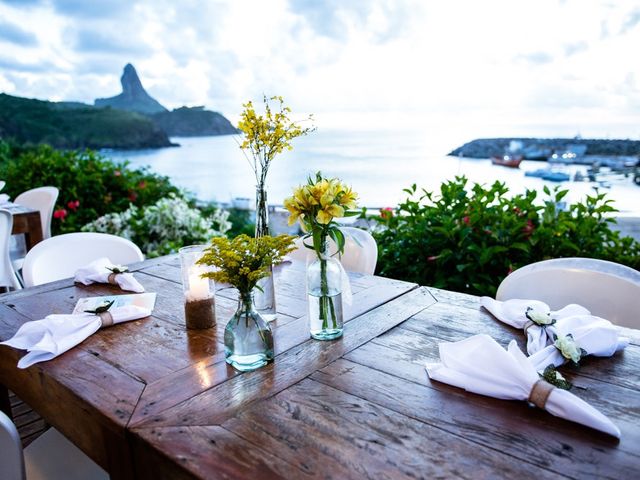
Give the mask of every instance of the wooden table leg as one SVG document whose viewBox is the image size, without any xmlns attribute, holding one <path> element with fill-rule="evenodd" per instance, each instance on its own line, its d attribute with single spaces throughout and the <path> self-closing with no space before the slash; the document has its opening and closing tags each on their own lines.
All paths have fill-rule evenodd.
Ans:
<svg viewBox="0 0 640 480">
<path fill-rule="evenodd" d="M 8 389 L 4 385 L 0 384 L 0 411 L 4 412 L 12 420 L 12 413 Z"/>
<path fill-rule="evenodd" d="M 38 243 L 43 240 L 43 234 L 41 221 L 39 212 L 33 212 L 29 214 L 27 219 L 28 225 L 28 230 L 25 235 L 26 248 L 27 252 L 32 248 Z"/>
</svg>

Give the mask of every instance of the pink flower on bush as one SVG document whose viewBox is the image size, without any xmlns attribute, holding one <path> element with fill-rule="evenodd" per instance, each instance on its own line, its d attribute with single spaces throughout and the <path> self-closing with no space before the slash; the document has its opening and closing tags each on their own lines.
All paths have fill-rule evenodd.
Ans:
<svg viewBox="0 0 640 480">
<path fill-rule="evenodd" d="M 79 208 L 80 204 L 79 200 L 74 200 L 76 201 L 70 201 L 67 203 L 67 207 L 71 210 L 75 211 Z"/>
<path fill-rule="evenodd" d="M 60 219 L 58 220 L 64 221 L 64 220 L 67 215 L 67 210 L 63 208 L 61 208 L 54 211 L 53 216 L 56 219 Z"/>
<path fill-rule="evenodd" d="M 146 182 L 144 181 L 140 181 L 138 185 L 139 190 L 140 189 L 144 189 L 146 186 Z"/>
<path fill-rule="evenodd" d="M 469 225 L 470 223 L 470 218 L 467 214 L 467 216 L 464 216 L 462 220 L 466 225 Z"/>
<path fill-rule="evenodd" d="M 121 171 L 119 170 L 115 170 L 114 172 L 114 176 L 118 177 L 122 175 Z"/>
<path fill-rule="evenodd" d="M 522 229 L 522 231 L 525 237 L 528 238 L 531 236 L 535 229 L 535 226 L 532 220 L 528 219 L 526 224 Z"/>
<path fill-rule="evenodd" d="M 385 220 L 389 219 L 394 216 L 393 215 L 393 208 L 391 207 L 385 207 L 380 209 L 380 217 Z"/>
<path fill-rule="evenodd" d="M 128 196 L 128 198 L 131 202 L 135 202 L 137 200 L 138 196 L 136 192 L 131 191 Z"/>
</svg>

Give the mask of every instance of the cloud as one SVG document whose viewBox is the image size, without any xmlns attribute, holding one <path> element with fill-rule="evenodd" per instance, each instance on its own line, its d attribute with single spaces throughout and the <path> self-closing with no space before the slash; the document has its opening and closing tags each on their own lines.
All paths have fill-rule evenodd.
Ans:
<svg viewBox="0 0 640 480">
<path fill-rule="evenodd" d="M 585 42 L 575 42 L 577 43 L 566 44 L 564 47 L 564 52 L 567 57 L 586 51 L 588 48 L 588 44 Z"/>
<path fill-rule="evenodd" d="M 152 49 L 137 35 L 128 32 L 124 29 L 116 31 L 109 29 L 102 30 L 89 27 L 82 27 L 67 34 L 74 39 L 75 51 L 83 53 L 107 53 L 113 55 L 142 55 L 150 53 Z"/>
<path fill-rule="evenodd" d="M 520 54 L 515 57 L 515 61 L 520 61 L 525 62 L 531 64 L 540 65 L 547 64 L 553 62 L 553 58 L 550 54 L 545 52 L 540 51 L 526 54 Z"/>
<path fill-rule="evenodd" d="M 2 19 L 0 19 L 0 40 L 2 40 L 22 46 L 34 46 L 39 43 L 35 34 L 23 29 L 19 26 Z"/>
<path fill-rule="evenodd" d="M 17 72 L 39 73 L 56 72 L 61 70 L 54 64 L 48 61 L 40 61 L 31 63 L 27 62 L 23 62 L 6 56 L 0 56 L 0 68 L 8 71 Z"/>
<path fill-rule="evenodd" d="M 635 9 L 627 15 L 627 17 L 621 28 L 620 34 L 623 34 L 635 28 L 640 22 L 640 9 Z"/>
</svg>

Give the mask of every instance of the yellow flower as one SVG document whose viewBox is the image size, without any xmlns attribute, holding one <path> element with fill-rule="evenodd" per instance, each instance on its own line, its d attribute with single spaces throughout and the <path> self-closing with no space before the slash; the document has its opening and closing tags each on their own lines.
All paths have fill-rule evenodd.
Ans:
<svg viewBox="0 0 640 480">
<path fill-rule="evenodd" d="M 357 205 L 356 201 L 358 196 L 350 187 L 344 186 L 343 189 L 343 193 L 340 197 L 340 204 L 344 206 L 345 208 L 350 209 L 356 208 Z"/>
<path fill-rule="evenodd" d="M 289 211 L 290 215 L 288 221 L 288 225 L 291 226 L 295 224 L 301 216 L 302 214 L 297 201 L 292 196 L 284 200 L 284 208 Z"/>
<path fill-rule="evenodd" d="M 329 204 L 324 207 L 317 212 L 316 220 L 321 224 L 327 224 L 331 222 L 333 218 L 338 217 L 344 216 L 344 210 L 341 206 L 334 204 Z"/>
</svg>

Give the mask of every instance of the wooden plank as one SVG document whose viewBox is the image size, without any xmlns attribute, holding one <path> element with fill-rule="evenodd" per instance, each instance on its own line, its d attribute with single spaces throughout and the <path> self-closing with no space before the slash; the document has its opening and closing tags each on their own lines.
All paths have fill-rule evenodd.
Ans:
<svg viewBox="0 0 640 480">
<path fill-rule="evenodd" d="M 199 361 L 174 374 L 167 375 L 163 378 L 151 384 L 145 391 L 132 420 L 133 425 L 151 418 L 166 409 L 174 406 L 200 393 L 224 382 L 235 374 L 235 370 L 225 365 L 219 365 L 224 359 L 223 350 L 219 350 L 207 361 Z M 349 309 L 347 315 L 359 316 L 392 299 L 397 298 L 414 288 L 414 285 L 403 282 L 389 282 L 388 288 L 377 286 L 370 289 L 364 289 L 355 295 L 353 304 Z M 270 323 L 274 336 L 274 348 L 277 356 L 309 340 L 309 331 L 308 320 L 306 316 L 281 324 L 280 320 Z M 223 329 L 230 314 L 226 312 L 226 319 L 216 327 L 219 338 L 223 338 Z M 219 296 L 217 302 L 218 307 L 224 302 Z M 218 319 L 223 318 L 218 310 Z M 161 392 L 172 392 L 170 396 Z M 347 323 L 352 319 L 348 317 Z M 275 361 L 280 362 L 279 358 Z"/>
<path fill-rule="evenodd" d="M 293 384 L 327 364 L 379 335 L 435 302 L 426 289 L 416 289 L 396 299 L 356 318 L 346 323 L 344 337 L 332 342 L 309 340 L 288 350 L 280 355 L 276 361 L 258 370 L 234 377 L 223 383 L 213 380 L 214 386 L 157 415 L 152 416 L 139 425 L 172 426 L 178 418 L 181 425 L 214 425 L 219 424 L 250 403 L 275 394 Z"/>
<path fill-rule="evenodd" d="M 506 401 L 468 393 L 460 389 L 425 379 L 424 386 L 350 361 L 340 359 L 312 375 L 312 379 L 442 429 L 459 437 L 510 455 L 519 461 L 528 462 L 551 471 L 564 472 L 579 478 L 596 475 L 602 478 L 631 478 L 637 470 L 640 460 L 640 451 L 637 447 L 640 439 L 640 432 L 625 429 L 622 442 L 588 428 L 554 417 L 541 410 L 530 407 L 524 402 Z"/>
<path fill-rule="evenodd" d="M 136 463 L 136 478 L 154 480 L 177 480 L 197 478 L 210 480 L 221 479 L 275 479 L 310 478 L 305 472 L 254 445 L 242 440 L 232 433 L 218 426 L 192 426 L 190 427 L 160 427 L 138 429 L 134 430 L 134 456 Z"/>
<path fill-rule="evenodd" d="M 452 435 L 446 432 L 360 398 L 311 380 L 306 379 L 268 400 L 260 402 L 226 422 L 223 426 L 249 442 L 271 452 L 276 452 L 279 457 L 316 478 L 362 479 L 394 478 L 516 478 L 524 474 L 537 478 L 557 478 L 552 474 L 525 462 L 516 462 L 510 457 Z M 260 477 L 256 471 L 253 477 Z"/>
</svg>

